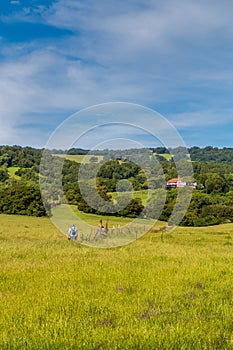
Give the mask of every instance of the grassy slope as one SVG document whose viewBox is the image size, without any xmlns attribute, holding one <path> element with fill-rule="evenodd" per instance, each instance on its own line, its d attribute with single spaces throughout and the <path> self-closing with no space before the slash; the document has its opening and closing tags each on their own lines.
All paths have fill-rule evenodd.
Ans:
<svg viewBox="0 0 233 350">
<path fill-rule="evenodd" d="M 142 200 L 142 204 L 145 205 L 146 205 L 146 203 L 148 199 L 148 195 L 149 191 L 147 190 L 141 190 L 137 191 L 132 191 L 133 197 L 134 198 L 140 198 Z M 113 200 L 116 200 L 118 195 L 118 193 L 116 192 L 109 192 L 109 193 L 112 197 Z M 126 193 L 128 192 L 123 192 Z M 130 191 L 129 194 L 131 193 Z"/>
<path fill-rule="evenodd" d="M 171 234 L 166 234 L 163 243 L 158 234 L 148 234 L 130 245 L 116 249 L 97 249 L 85 247 L 73 242 L 69 242 L 51 223 L 49 219 L 1 215 L 0 244 L 0 349 L 168 349 L 233 349 L 232 329 L 233 297 L 232 284 L 233 270 L 232 261 L 233 255 L 230 235 L 233 228 L 233 224 L 202 228 L 179 228 Z"/>
<path fill-rule="evenodd" d="M 93 247 L 116 247 L 124 245 L 140 237 L 153 226 L 164 226 L 164 222 L 158 221 L 156 223 L 152 220 L 137 219 L 124 217 L 108 216 L 100 216 L 93 214 L 87 214 L 77 210 L 76 206 L 71 206 L 62 205 L 53 209 L 53 221 L 60 227 L 64 234 L 67 234 L 67 229 L 72 222 L 79 228 L 79 240 Z M 104 226 L 107 218 L 109 221 L 109 226 L 108 239 L 95 240 L 94 238 L 96 234 L 100 219 L 101 218 Z M 73 212 L 70 209 L 72 207 Z"/>
<path fill-rule="evenodd" d="M 171 161 L 172 155 L 169 153 L 165 153 L 161 154 L 156 154 L 158 155 L 165 158 L 165 159 L 169 161 L 170 159 Z"/>
<path fill-rule="evenodd" d="M 18 167 L 10 167 L 9 166 L 8 171 L 10 178 L 20 179 L 20 176 L 16 175 L 15 176 L 15 172 L 20 168 Z"/>
<path fill-rule="evenodd" d="M 82 163 L 82 162 L 86 163 L 90 162 L 90 160 L 93 156 L 94 155 L 77 155 L 61 154 L 55 154 L 55 156 L 61 157 L 69 160 L 79 162 L 77 163 Z M 103 156 L 94 156 L 94 157 L 98 158 L 98 162 L 99 161 L 103 159 Z"/>
<path fill-rule="evenodd" d="M 62 154 L 53 154 L 56 156 L 68 159 L 80 163 L 84 161 L 86 163 L 88 163 L 92 157 L 93 157 L 93 155 L 72 155 L 66 154 L 68 155 Z M 170 160 L 172 157 L 172 155 L 168 153 L 169 154 L 159 154 L 159 156 L 163 157 L 167 160 Z M 98 158 L 98 161 L 103 160 L 103 156 L 95 156 L 94 157 Z"/>
</svg>

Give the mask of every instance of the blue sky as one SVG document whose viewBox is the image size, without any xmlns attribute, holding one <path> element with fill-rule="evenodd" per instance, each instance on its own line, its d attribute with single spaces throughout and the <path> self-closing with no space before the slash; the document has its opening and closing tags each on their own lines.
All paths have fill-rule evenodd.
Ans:
<svg viewBox="0 0 233 350">
<path fill-rule="evenodd" d="M 97 104 L 122 101 L 139 104 L 153 109 L 161 114 L 175 126 L 188 147 L 196 145 L 202 147 L 208 145 L 220 147 L 233 147 L 233 23 L 232 19 L 233 1 L 197 0 L 147 0 L 102 0 L 98 1 L 90 0 L 43 0 L 1 0 L 0 8 L 0 144 L 18 144 L 23 146 L 44 147 L 51 133 L 69 116 L 79 110 Z M 148 137 L 148 146 L 153 146 L 150 141 Z"/>
</svg>

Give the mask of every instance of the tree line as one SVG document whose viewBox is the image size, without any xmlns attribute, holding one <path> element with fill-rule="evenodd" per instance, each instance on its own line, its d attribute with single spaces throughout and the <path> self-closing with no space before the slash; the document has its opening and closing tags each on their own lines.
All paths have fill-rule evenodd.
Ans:
<svg viewBox="0 0 233 350">
<path fill-rule="evenodd" d="M 64 161 L 51 154 L 51 168 L 44 169 L 43 176 L 39 175 L 40 162 L 43 149 L 35 149 L 31 147 L 11 146 L 0 146 L 0 213 L 41 216 L 48 215 L 52 202 L 62 203 L 66 200 L 71 204 L 76 205 L 78 209 L 86 212 L 103 214 L 103 208 L 98 209 L 98 195 L 105 201 L 107 206 L 114 212 L 113 194 L 117 191 L 124 193 L 132 189 L 136 191 L 149 189 L 159 192 L 166 197 L 163 209 L 159 215 L 159 219 L 168 221 L 175 205 L 178 189 L 166 190 L 164 185 L 167 180 L 178 176 L 175 162 L 172 157 L 168 160 L 163 155 L 168 153 L 172 155 L 175 151 L 161 147 L 149 149 L 151 156 L 157 158 L 159 166 L 153 166 L 148 182 L 147 170 L 126 157 L 130 150 L 108 150 L 93 152 L 93 156 L 104 155 L 103 163 L 91 162 L 82 167 L 84 174 L 84 182 L 86 177 L 93 173 L 93 179 L 96 175 L 96 191 L 93 191 L 91 202 L 96 204 L 94 208 L 88 204 L 82 196 L 77 178 L 80 167 L 79 163 L 68 160 Z M 188 226 L 201 226 L 233 221 L 233 149 L 229 148 L 220 149 L 212 147 L 206 147 L 202 149 L 198 147 L 191 147 L 189 151 L 192 162 L 194 179 L 198 185 L 192 196 L 191 202 L 181 224 Z M 47 196 L 48 201 L 43 204 L 40 193 L 39 179 L 43 187 L 43 181 L 50 175 L 55 183 L 58 177 L 57 170 L 63 161 L 62 171 L 62 191 L 54 191 Z M 116 215 L 135 217 L 139 215 L 143 209 L 142 199 L 136 195 L 125 208 L 118 211 Z M 143 213 L 148 217 L 154 217 L 158 214 L 155 206 L 157 202 L 152 198 L 147 204 L 147 208 Z M 72 149 L 69 154 L 88 154 L 83 149 Z M 18 167 L 13 179 L 10 174 L 10 167 Z M 136 149 L 130 153 L 136 155 L 140 155 L 140 150 Z M 175 153 L 182 154 L 182 149 Z M 44 207 L 45 203 L 47 212 Z"/>
</svg>

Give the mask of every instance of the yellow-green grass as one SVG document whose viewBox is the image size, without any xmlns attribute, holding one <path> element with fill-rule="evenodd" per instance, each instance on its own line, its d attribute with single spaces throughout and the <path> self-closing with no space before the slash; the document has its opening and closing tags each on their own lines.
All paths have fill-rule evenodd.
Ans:
<svg viewBox="0 0 233 350">
<path fill-rule="evenodd" d="M 63 204 L 63 205 L 58 206 L 52 210 L 53 215 L 52 220 L 61 231 L 65 234 L 67 234 L 67 229 L 73 222 L 79 230 L 79 234 L 78 241 L 91 246 L 107 248 L 108 247 L 115 247 L 124 245 L 140 237 L 151 228 L 161 226 L 165 224 L 160 221 L 141 219 L 130 218 L 110 215 L 108 216 L 103 216 L 92 214 L 87 214 L 78 210 L 76 206 L 71 206 Z M 100 220 L 101 219 L 104 226 L 108 219 L 108 226 L 109 230 L 107 239 L 103 235 L 100 240 L 95 239 Z"/>
<path fill-rule="evenodd" d="M 169 160 L 167 161 L 171 160 L 173 155 L 169 153 L 165 153 L 161 154 L 153 153 L 156 155 L 163 157 L 167 160 Z"/>
<path fill-rule="evenodd" d="M 0 215 L 1 224 L 0 235 L 0 349 L 154 349 L 198 349 L 233 349 L 233 343 L 233 267 L 232 224 L 202 228 L 178 228 L 169 234 L 165 234 L 163 242 L 159 233 L 149 233 L 140 239 L 129 245 L 115 249 L 98 249 L 86 247 L 72 241 L 68 241 L 51 223 L 49 219 L 18 216 Z"/>
<path fill-rule="evenodd" d="M 102 160 L 103 158 L 103 156 L 84 155 L 78 155 L 62 154 L 54 154 L 54 156 L 62 157 L 63 158 L 80 163 L 89 163 L 91 158 L 93 157 L 98 158 L 98 162 Z"/>
<path fill-rule="evenodd" d="M 142 204 L 145 205 L 146 205 L 146 203 L 149 198 L 150 193 L 152 193 L 152 191 L 146 190 L 142 190 L 138 191 L 132 191 L 132 198 L 140 198 L 142 200 Z M 116 192 L 109 192 L 110 196 L 111 195 L 113 200 L 116 200 L 118 195 L 118 193 Z M 124 194 L 127 194 L 127 192 L 124 192 Z M 128 192 L 128 194 L 131 194 L 131 192 Z"/>
<path fill-rule="evenodd" d="M 16 175 L 15 173 L 18 169 L 19 171 L 19 167 L 10 167 L 7 169 L 9 174 L 10 178 L 19 179 L 20 179 L 20 176 Z"/>
<path fill-rule="evenodd" d="M 170 161 L 174 155 L 169 153 L 157 154 L 155 152 L 155 155 L 158 155 L 165 158 L 167 161 Z M 191 155 L 187 154 L 187 160 L 190 160 L 190 156 Z"/>
<path fill-rule="evenodd" d="M 97 227 L 99 223 L 100 219 L 102 219 L 104 223 L 105 219 L 109 219 L 109 222 L 111 226 L 124 225 L 131 222 L 133 220 L 131 219 L 126 217 L 108 216 L 102 216 L 95 214 L 88 214 L 78 210 L 76 206 L 70 206 L 74 212 L 76 214 L 77 214 L 80 219 L 88 223 L 89 224 Z M 56 207 L 56 210 L 60 219 L 66 221 L 67 219 L 66 215 L 66 211 L 64 209 L 64 205 L 63 205 Z"/>
</svg>

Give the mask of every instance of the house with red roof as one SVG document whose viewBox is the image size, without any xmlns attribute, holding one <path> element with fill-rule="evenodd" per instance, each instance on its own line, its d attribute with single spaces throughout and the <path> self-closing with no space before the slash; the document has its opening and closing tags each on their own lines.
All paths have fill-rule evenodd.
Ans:
<svg viewBox="0 0 233 350">
<path fill-rule="evenodd" d="M 179 178 L 173 178 L 167 181 L 166 184 L 166 189 L 179 188 L 187 186 L 192 186 L 190 187 L 196 188 L 197 184 L 196 182 L 186 182 L 182 181 L 182 179 L 178 177 Z"/>
</svg>

